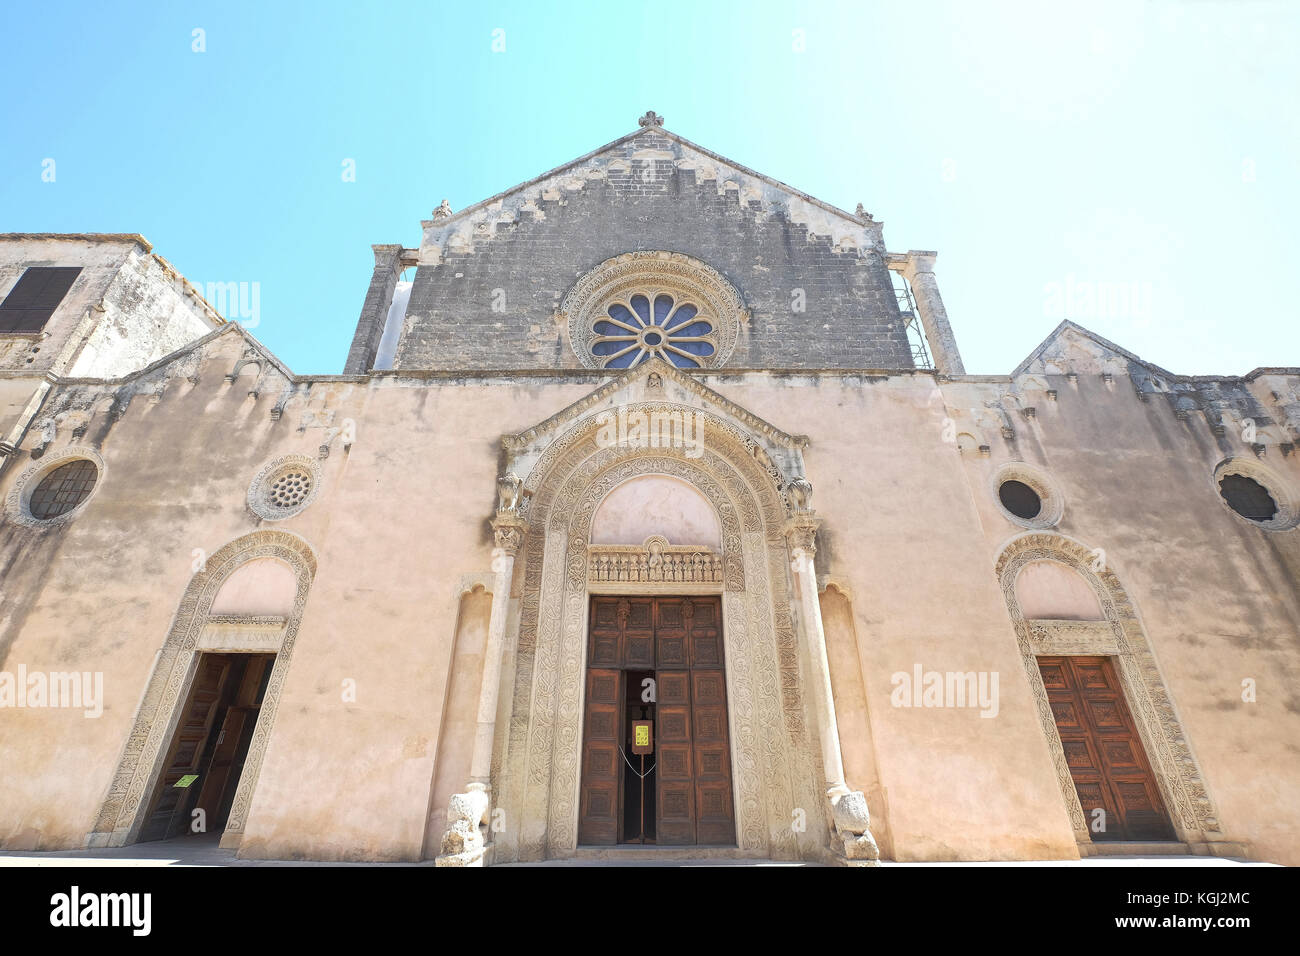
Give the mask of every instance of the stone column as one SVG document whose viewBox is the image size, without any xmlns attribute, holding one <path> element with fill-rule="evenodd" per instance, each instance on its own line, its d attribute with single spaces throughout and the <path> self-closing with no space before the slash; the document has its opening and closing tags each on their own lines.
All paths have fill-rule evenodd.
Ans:
<svg viewBox="0 0 1300 956">
<path fill-rule="evenodd" d="M 490 789 L 490 777 L 500 679 L 511 586 L 516 556 L 523 540 L 525 522 L 517 516 L 497 516 L 493 523 L 496 546 L 492 553 L 492 570 L 494 574 L 494 589 L 483 666 L 475 741 L 471 766 L 471 786 L 481 784 Z"/>
<path fill-rule="evenodd" d="M 815 571 L 815 534 L 822 521 L 811 508 L 812 488 L 805 478 L 796 478 L 787 488 L 795 512 L 786 523 L 785 531 L 791 552 L 791 566 L 802 612 L 799 616 L 811 663 L 810 681 L 820 737 L 827 798 L 831 806 L 837 840 L 833 850 L 842 862 L 854 865 L 878 865 L 879 851 L 869 829 L 869 815 L 864 795 L 859 791 L 852 791 L 844 779 L 843 762 Z"/>
<path fill-rule="evenodd" d="M 366 374 L 373 366 L 382 336 L 400 272 L 403 246 L 397 245 L 372 245 L 376 264 L 345 365 L 344 374 Z"/>
<path fill-rule="evenodd" d="M 893 254 L 889 256 L 889 268 L 902 274 L 910 285 L 926 338 L 938 372 L 945 375 L 957 376 L 966 374 L 933 272 L 937 252 L 912 250 L 905 254 Z"/>
<path fill-rule="evenodd" d="M 526 523 L 518 511 L 521 480 L 512 473 L 498 479 L 499 508 L 492 524 L 496 545 L 492 552 L 493 596 L 482 669 L 475 738 L 471 761 L 470 779 L 463 793 L 453 794 L 450 800 L 448 822 L 435 865 L 451 867 L 482 866 L 491 804 L 491 768 L 500 680 L 511 587 L 516 556 L 523 541 Z"/>
</svg>

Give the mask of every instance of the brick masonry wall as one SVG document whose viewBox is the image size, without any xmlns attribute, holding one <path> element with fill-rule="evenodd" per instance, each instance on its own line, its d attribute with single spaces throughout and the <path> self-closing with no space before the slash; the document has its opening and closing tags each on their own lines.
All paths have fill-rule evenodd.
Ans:
<svg viewBox="0 0 1300 956">
<path fill-rule="evenodd" d="M 807 225 L 791 220 L 790 207 L 771 185 L 756 199 L 753 176 L 699 177 L 689 149 L 670 137 L 649 130 L 587 162 L 580 185 L 538 189 L 536 201 L 506 213 L 485 214 L 469 241 L 443 249 L 440 263 L 418 267 L 395 365 L 399 369 L 517 369 L 581 367 L 569 343 L 567 328 L 553 318 L 564 295 L 579 278 L 609 258 L 635 250 L 665 250 L 694 256 L 721 272 L 739 292 L 752 313 L 726 365 L 741 368 L 913 368 L 911 354 L 890 278 L 879 248 L 836 247 L 832 236 L 811 233 Z M 805 312 L 792 309 L 796 289 L 804 290 Z M 732 178 L 747 188 L 721 188 Z M 493 311 L 494 296 L 498 306 L 504 292 L 505 310 Z M 807 209 L 806 201 L 795 198 L 792 208 Z"/>
</svg>

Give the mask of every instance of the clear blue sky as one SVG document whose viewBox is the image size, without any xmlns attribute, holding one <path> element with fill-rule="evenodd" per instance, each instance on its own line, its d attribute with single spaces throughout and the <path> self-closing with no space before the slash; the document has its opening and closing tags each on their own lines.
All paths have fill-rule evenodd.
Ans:
<svg viewBox="0 0 1300 956">
<path fill-rule="evenodd" d="M 864 206 L 883 222 L 889 250 L 938 249 L 937 277 L 969 372 L 1006 374 L 1065 316 L 1178 373 L 1240 374 L 1260 365 L 1300 365 L 1295 277 L 1300 256 L 1300 128 L 1295 101 L 1300 90 L 1300 3 L 1248 2 L 1078 4 L 908 3 L 286 3 L 251 3 L 7 3 L 0 15 L 0 55 L 7 89 L 0 105 L 0 231 L 140 232 L 193 281 L 260 282 L 259 337 L 299 373 L 340 372 L 371 272 L 370 243 L 419 244 L 419 224 L 445 196 L 457 210 L 630 132 L 647 108 L 665 115 L 668 129 L 840 207 Z M 192 52 L 194 28 L 205 30 L 206 53 Z M 356 160 L 356 182 L 343 182 L 343 160 Z M 42 182 L 43 160 L 53 158 L 56 181 Z M 496 29 L 504 30 L 505 51 L 492 51 Z"/>
</svg>

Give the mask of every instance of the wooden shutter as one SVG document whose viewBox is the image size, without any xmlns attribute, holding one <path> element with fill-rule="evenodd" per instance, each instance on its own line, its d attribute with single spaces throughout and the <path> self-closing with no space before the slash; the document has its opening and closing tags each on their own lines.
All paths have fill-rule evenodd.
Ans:
<svg viewBox="0 0 1300 956">
<path fill-rule="evenodd" d="M 32 267 L 27 269 L 0 305 L 0 332 L 40 332 L 67 293 L 80 272 L 81 267 Z"/>
</svg>

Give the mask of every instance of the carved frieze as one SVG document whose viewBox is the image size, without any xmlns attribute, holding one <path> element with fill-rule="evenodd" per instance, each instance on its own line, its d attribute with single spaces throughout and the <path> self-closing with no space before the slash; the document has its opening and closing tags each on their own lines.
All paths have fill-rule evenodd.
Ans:
<svg viewBox="0 0 1300 956">
<path fill-rule="evenodd" d="M 601 545 L 588 547 L 588 566 L 589 580 L 598 583 L 623 582 L 646 583 L 724 583 L 724 561 L 722 555 L 705 546 L 681 546 L 669 544 L 666 538 L 655 534 L 639 546 Z"/>
</svg>

